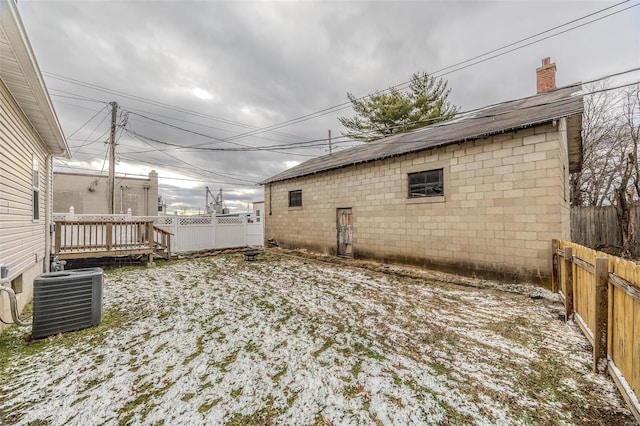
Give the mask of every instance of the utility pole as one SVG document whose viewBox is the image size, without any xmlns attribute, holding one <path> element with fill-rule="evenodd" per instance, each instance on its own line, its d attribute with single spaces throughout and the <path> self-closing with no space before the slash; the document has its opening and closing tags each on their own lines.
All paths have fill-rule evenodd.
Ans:
<svg viewBox="0 0 640 426">
<path fill-rule="evenodd" d="M 115 199 L 115 161 L 116 139 L 116 130 L 117 110 L 118 106 L 116 101 L 110 103 L 112 108 L 111 129 L 109 159 L 109 167 L 108 188 L 109 214 L 114 214 L 115 208 L 114 209 Z"/>
<path fill-rule="evenodd" d="M 332 144 L 331 131 L 329 128 L 328 132 L 328 136 L 329 150 L 330 155 L 332 152 Z"/>
</svg>

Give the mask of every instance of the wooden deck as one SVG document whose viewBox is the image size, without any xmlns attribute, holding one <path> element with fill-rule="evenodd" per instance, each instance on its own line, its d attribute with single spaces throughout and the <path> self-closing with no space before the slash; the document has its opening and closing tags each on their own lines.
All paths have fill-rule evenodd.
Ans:
<svg viewBox="0 0 640 426">
<path fill-rule="evenodd" d="M 143 218 L 106 217 L 99 219 L 84 218 L 64 219 L 55 219 L 56 230 L 55 235 L 54 253 L 60 260 L 71 259 L 130 256 L 137 255 L 148 255 L 149 262 L 153 262 L 153 257 L 158 256 L 170 261 L 171 253 L 171 234 L 165 230 L 155 227 L 153 219 Z"/>
</svg>

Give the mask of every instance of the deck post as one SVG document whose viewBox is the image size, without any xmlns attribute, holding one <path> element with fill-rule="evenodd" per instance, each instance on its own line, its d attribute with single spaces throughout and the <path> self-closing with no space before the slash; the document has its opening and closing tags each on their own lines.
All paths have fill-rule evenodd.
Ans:
<svg viewBox="0 0 640 426">
<path fill-rule="evenodd" d="M 150 266 L 154 264 L 154 232 L 153 225 L 154 227 L 153 221 L 149 221 L 146 225 L 147 225 L 146 228 L 148 240 L 149 250 L 148 261 L 148 265 Z"/>
<path fill-rule="evenodd" d="M 171 235 L 167 233 L 165 234 L 164 235 L 165 241 L 164 245 L 167 253 L 167 259 L 170 260 L 171 260 Z"/>
<path fill-rule="evenodd" d="M 105 240 L 107 251 L 111 251 L 112 249 L 113 228 L 113 223 L 111 222 L 107 222 L 106 225 L 106 242 Z"/>
</svg>

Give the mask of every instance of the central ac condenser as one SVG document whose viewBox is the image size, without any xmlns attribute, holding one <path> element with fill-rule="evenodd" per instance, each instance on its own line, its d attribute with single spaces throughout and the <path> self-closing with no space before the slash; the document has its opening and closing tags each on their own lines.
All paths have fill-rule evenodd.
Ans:
<svg viewBox="0 0 640 426">
<path fill-rule="evenodd" d="M 77 330 L 97 325 L 102 321 L 103 279 L 103 270 L 99 268 L 86 268 L 83 269 L 46 273 L 37 277 L 34 282 L 33 313 L 33 327 L 32 332 L 33 338 L 37 339 L 60 333 Z"/>
</svg>

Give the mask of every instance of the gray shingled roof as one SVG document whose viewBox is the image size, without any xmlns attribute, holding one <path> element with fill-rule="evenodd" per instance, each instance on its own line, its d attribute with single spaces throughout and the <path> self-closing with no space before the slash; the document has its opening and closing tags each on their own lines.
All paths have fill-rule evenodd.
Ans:
<svg viewBox="0 0 640 426">
<path fill-rule="evenodd" d="M 580 131 L 583 108 L 583 100 L 580 83 L 533 96 L 490 106 L 464 114 L 455 119 L 409 132 L 388 137 L 330 154 L 314 158 L 275 175 L 261 182 L 265 184 L 295 178 L 370 161 L 374 161 L 451 144 L 463 142 L 524 128 L 558 119 L 562 117 L 572 117 L 569 127 L 569 140 L 570 170 L 574 171 L 580 169 L 581 157 L 581 148 Z"/>
</svg>

